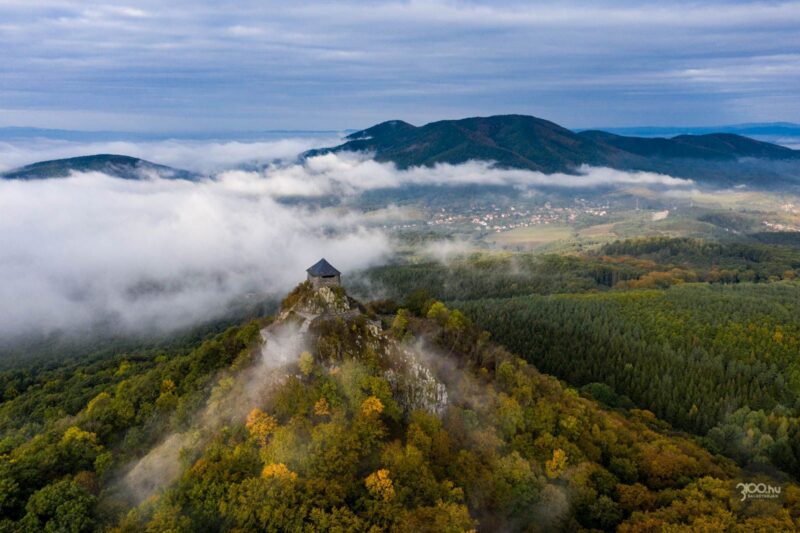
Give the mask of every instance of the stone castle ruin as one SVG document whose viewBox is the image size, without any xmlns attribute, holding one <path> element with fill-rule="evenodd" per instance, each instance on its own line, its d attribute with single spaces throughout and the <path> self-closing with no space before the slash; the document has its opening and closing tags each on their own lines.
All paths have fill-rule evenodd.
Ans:
<svg viewBox="0 0 800 533">
<path fill-rule="evenodd" d="M 341 285 L 341 273 L 323 258 L 307 270 L 307 281 L 300 284 L 287 296 L 282 305 L 281 311 L 272 327 L 288 322 L 297 324 L 299 335 L 309 337 L 316 361 L 328 368 L 334 368 L 348 358 L 359 360 L 370 358 L 382 368 L 383 375 L 391 387 L 395 397 L 406 413 L 416 410 L 421 410 L 441 414 L 448 404 L 448 391 L 420 344 L 410 344 L 394 338 L 390 330 L 384 330 L 380 318 L 369 314 L 362 304 L 349 296 Z M 333 335 L 337 342 L 319 342 L 320 335 Z"/>
<path fill-rule="evenodd" d="M 315 290 L 325 286 L 339 286 L 341 282 L 341 273 L 329 263 L 326 259 L 323 258 L 315 264 L 307 269 L 307 278 Z"/>
</svg>

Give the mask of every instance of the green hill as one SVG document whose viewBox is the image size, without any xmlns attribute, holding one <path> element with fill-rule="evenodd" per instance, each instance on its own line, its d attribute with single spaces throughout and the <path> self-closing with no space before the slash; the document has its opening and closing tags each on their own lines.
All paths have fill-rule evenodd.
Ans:
<svg viewBox="0 0 800 533">
<path fill-rule="evenodd" d="M 199 178 L 197 174 L 185 170 L 177 169 L 136 158 L 122 155 L 100 154 L 63 159 L 39 162 L 0 174 L 0 179 L 25 180 L 34 180 L 66 177 L 75 172 L 98 172 L 122 179 L 135 180 L 147 179 L 151 177 L 156 177 L 164 179 L 176 179 L 193 180 Z"/>
<path fill-rule="evenodd" d="M 649 158 L 653 157 L 664 158 L 720 160 L 734 161 L 740 158 L 756 158 L 772 160 L 793 160 L 800 159 L 800 152 L 786 147 L 752 139 L 739 135 L 727 133 L 718 133 L 698 135 L 680 135 L 670 138 L 648 138 L 624 136 L 598 131 L 582 131 L 579 135 L 633 154 Z"/>
<path fill-rule="evenodd" d="M 419 127 L 398 120 L 388 121 L 350 135 L 345 143 L 335 147 L 307 152 L 306 157 L 329 152 L 366 152 L 374 155 L 376 160 L 395 163 L 398 167 L 429 166 L 442 163 L 457 164 L 473 160 L 492 161 L 497 167 L 525 169 L 547 173 L 575 173 L 581 165 L 602 166 L 625 170 L 658 172 L 695 180 L 709 185 L 730 186 L 742 183 L 763 188 L 797 186 L 800 173 L 800 152 L 795 150 L 733 134 L 680 135 L 670 139 L 627 137 L 599 131 L 574 132 L 549 121 L 525 115 L 500 115 L 433 122 Z"/>
<path fill-rule="evenodd" d="M 336 151 L 373 151 L 377 160 L 395 162 L 400 168 L 441 163 L 459 164 L 472 160 L 494 161 L 505 167 L 530 169 L 549 173 L 568 171 L 582 164 L 610 165 L 616 157 L 625 158 L 617 150 L 597 143 L 549 121 L 522 115 L 506 115 L 489 117 L 438 121 L 417 128 L 401 121 L 389 121 L 348 136 L 348 142 L 331 150 Z"/>
<path fill-rule="evenodd" d="M 379 315 L 351 299 L 339 288 L 314 290 L 304 282 L 287 297 L 277 317 L 235 327 L 202 343 L 163 353 L 122 354 L 74 368 L 0 374 L 6 397 L 0 408 L 0 529 L 8 531 L 380 531 L 421 532 L 457 531 L 698 530 L 794 530 L 800 519 L 800 488 L 789 481 L 739 469 L 730 460 L 712 454 L 647 411 L 603 408 L 495 344 L 464 315 L 434 301 L 408 305 L 411 310 Z M 736 484 L 742 480 L 781 486 L 780 500 L 742 503 Z M 37 409 L 49 397 L 52 408 Z M 597 386 L 590 394 L 604 397 Z"/>
</svg>

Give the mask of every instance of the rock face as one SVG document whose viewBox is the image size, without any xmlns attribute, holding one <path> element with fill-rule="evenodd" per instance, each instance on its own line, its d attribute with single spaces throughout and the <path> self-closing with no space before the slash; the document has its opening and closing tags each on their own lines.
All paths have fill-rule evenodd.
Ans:
<svg viewBox="0 0 800 533">
<path fill-rule="evenodd" d="M 335 287 L 327 286 L 322 286 L 315 292 L 315 296 L 310 303 L 310 312 L 320 314 L 324 313 L 335 314 L 340 314 L 351 310 L 349 299 L 346 295 L 343 290 L 337 291 Z"/>
<path fill-rule="evenodd" d="M 399 363 L 397 368 L 390 368 L 384 372 L 384 376 L 390 384 L 395 394 L 395 398 L 403 407 L 406 411 L 417 410 L 422 410 L 441 415 L 447 407 L 448 401 L 448 393 L 445 385 L 437 379 L 432 370 L 424 362 L 416 351 L 406 346 L 398 345 L 395 363 Z"/>
<path fill-rule="evenodd" d="M 284 301 L 282 308 L 281 319 L 293 312 L 306 315 L 334 315 L 347 313 L 358 309 L 358 302 L 347 296 L 345 290 L 339 286 L 323 286 L 316 288 L 309 281 L 302 283 L 290 293 Z"/>
<path fill-rule="evenodd" d="M 370 319 L 363 311 L 363 305 L 346 295 L 344 288 L 324 286 L 317 288 L 304 281 L 285 300 L 278 321 L 300 320 L 300 333 L 311 335 L 309 345 L 316 345 L 315 356 L 319 363 L 329 367 L 337 366 L 344 360 L 351 358 L 379 367 L 392 388 L 395 399 L 407 413 L 413 410 L 422 410 L 441 415 L 447 406 L 448 394 L 445 384 L 437 377 L 418 346 L 399 341 L 383 330 L 379 321 Z"/>
</svg>

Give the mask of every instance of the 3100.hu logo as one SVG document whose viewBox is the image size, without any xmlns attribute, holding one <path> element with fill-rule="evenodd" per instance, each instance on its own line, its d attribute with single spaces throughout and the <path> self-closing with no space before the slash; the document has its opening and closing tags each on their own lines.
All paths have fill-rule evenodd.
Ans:
<svg viewBox="0 0 800 533">
<path fill-rule="evenodd" d="M 744 501 L 750 499 L 774 499 L 779 497 L 781 492 L 781 486 L 775 486 L 764 483 L 753 483 L 755 482 L 745 483 L 741 482 L 736 485 L 737 490 L 739 490 L 742 496 L 741 501 Z"/>
</svg>

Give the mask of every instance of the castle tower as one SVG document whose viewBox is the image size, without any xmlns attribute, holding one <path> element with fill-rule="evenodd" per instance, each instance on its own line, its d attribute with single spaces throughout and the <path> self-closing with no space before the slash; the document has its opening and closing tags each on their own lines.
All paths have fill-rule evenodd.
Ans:
<svg viewBox="0 0 800 533">
<path fill-rule="evenodd" d="M 341 273 L 323 258 L 312 266 L 307 269 L 308 279 L 312 284 L 315 290 L 323 286 L 339 286 Z"/>
</svg>

